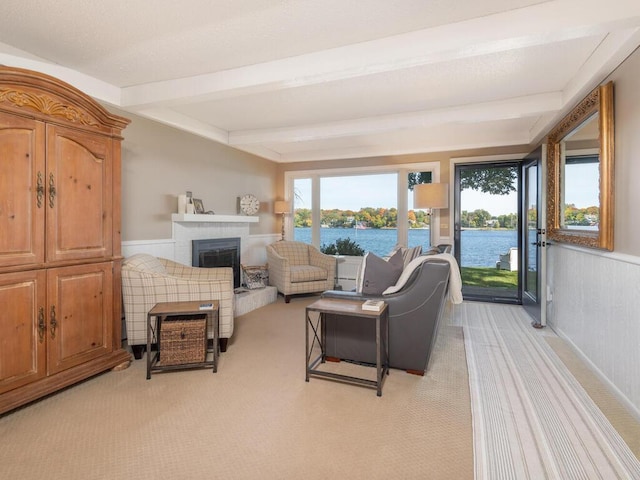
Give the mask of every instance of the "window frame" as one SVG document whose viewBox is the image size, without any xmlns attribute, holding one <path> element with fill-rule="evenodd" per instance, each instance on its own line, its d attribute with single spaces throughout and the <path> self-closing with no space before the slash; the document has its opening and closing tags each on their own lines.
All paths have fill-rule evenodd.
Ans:
<svg viewBox="0 0 640 480">
<path fill-rule="evenodd" d="M 396 187 L 397 195 L 398 225 L 397 234 L 399 243 L 406 245 L 408 241 L 408 211 L 414 208 L 408 205 L 408 174 L 412 172 L 431 172 L 434 184 L 440 182 L 440 161 L 395 165 L 335 168 L 327 169 L 315 169 L 288 171 L 284 172 L 284 199 L 294 204 L 294 182 L 298 179 L 311 179 L 312 245 L 320 249 L 320 222 L 321 196 L 320 179 L 324 177 L 362 176 L 386 173 L 397 173 L 397 183 Z M 293 214 L 285 218 L 285 238 L 294 239 L 293 222 Z M 439 229 L 440 221 L 439 214 L 436 210 L 434 217 L 436 239 L 439 237 Z"/>
</svg>

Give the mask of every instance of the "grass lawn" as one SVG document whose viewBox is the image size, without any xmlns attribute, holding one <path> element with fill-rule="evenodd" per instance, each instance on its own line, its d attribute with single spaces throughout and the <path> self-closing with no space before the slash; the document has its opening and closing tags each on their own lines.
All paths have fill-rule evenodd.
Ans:
<svg viewBox="0 0 640 480">
<path fill-rule="evenodd" d="M 513 272 L 490 267 L 462 267 L 461 270 L 463 285 L 468 286 L 482 287 L 501 288 L 506 288 L 513 289 L 517 288 L 518 276 L 518 271 Z"/>
</svg>

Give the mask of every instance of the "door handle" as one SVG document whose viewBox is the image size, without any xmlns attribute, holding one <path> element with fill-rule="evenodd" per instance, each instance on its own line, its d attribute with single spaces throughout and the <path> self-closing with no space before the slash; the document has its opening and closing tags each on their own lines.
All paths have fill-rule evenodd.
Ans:
<svg viewBox="0 0 640 480">
<path fill-rule="evenodd" d="M 57 326 L 57 321 L 56 317 L 55 306 L 51 306 L 50 319 L 50 328 L 51 338 L 54 339 L 55 337 L 55 333 Z"/>
<path fill-rule="evenodd" d="M 49 204 L 50 208 L 54 208 L 56 193 L 55 181 L 53 172 L 50 173 L 49 184 Z"/>
<path fill-rule="evenodd" d="M 38 317 L 38 334 L 40 343 L 44 342 L 46 327 L 45 320 L 44 307 L 40 307 Z"/>
<path fill-rule="evenodd" d="M 41 208 L 42 206 L 42 200 L 44 196 L 44 188 L 42 174 L 39 170 L 37 176 L 37 184 L 36 188 L 37 202 L 37 208 Z"/>
</svg>

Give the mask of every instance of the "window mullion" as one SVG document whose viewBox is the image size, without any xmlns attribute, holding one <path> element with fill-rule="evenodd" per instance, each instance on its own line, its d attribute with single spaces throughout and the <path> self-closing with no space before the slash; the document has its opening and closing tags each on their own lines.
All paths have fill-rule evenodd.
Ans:
<svg viewBox="0 0 640 480">
<path fill-rule="evenodd" d="M 320 187 L 321 183 L 319 174 L 312 176 L 312 239 L 312 243 L 315 247 L 320 248 L 321 203 L 321 198 Z"/>
</svg>

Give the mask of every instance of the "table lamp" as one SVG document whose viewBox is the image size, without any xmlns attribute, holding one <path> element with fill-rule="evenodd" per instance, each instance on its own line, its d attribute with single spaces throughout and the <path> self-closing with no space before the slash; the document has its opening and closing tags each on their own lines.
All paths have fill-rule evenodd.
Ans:
<svg viewBox="0 0 640 480">
<path fill-rule="evenodd" d="M 274 214 L 282 215 L 281 232 L 281 240 L 285 240 L 285 215 L 291 212 L 291 205 L 289 201 L 279 200 L 281 201 L 275 201 L 274 210 Z"/>
<path fill-rule="evenodd" d="M 428 183 L 415 185 L 413 191 L 414 195 L 413 206 L 416 209 L 426 209 L 429 216 L 430 242 L 430 246 L 434 246 L 433 219 L 433 209 L 439 209 L 448 208 L 448 184 L 444 183 Z"/>
</svg>

